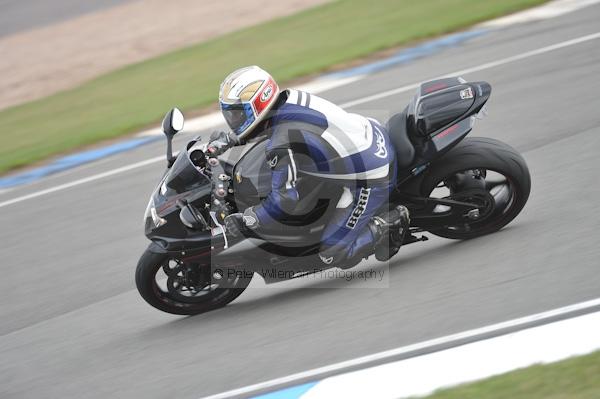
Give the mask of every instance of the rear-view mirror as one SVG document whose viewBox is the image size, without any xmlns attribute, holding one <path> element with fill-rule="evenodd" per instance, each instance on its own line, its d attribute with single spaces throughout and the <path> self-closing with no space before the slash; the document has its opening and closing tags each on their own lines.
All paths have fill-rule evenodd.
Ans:
<svg viewBox="0 0 600 399">
<path fill-rule="evenodd" d="M 174 136 L 178 132 L 182 130 L 184 126 L 184 117 L 181 111 L 177 108 L 173 108 L 166 114 L 163 120 L 162 125 L 163 132 L 168 136 Z"/>
</svg>

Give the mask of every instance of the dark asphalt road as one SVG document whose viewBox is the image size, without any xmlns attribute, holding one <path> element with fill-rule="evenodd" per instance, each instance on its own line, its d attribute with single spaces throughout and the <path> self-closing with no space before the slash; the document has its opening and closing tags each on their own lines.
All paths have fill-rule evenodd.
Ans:
<svg viewBox="0 0 600 399">
<path fill-rule="evenodd" d="M 125 3 L 131 2 L 137 0 L 50 0 L 0 0 L 0 37 L 23 31 L 64 21 L 77 16 Z"/>
<path fill-rule="evenodd" d="M 159 163 L 0 208 L 3 277 L 0 283 L 0 398 L 68 397 L 193 398 L 380 351 L 590 299 L 600 296 L 598 186 L 597 181 L 600 147 L 600 40 L 594 40 L 464 76 L 470 80 L 487 80 L 494 86 L 487 119 L 479 121 L 472 135 L 496 137 L 521 150 L 530 166 L 533 182 L 531 198 L 523 213 L 509 226 L 496 234 L 465 242 L 436 239 L 406 247 L 391 262 L 388 288 L 361 288 L 363 283 L 294 281 L 265 289 L 260 279 L 232 305 L 212 313 L 188 318 L 165 315 L 147 306 L 134 290 L 133 275 L 136 262 L 146 244 L 141 221 L 147 199 L 164 166 Z M 383 71 L 358 82 L 321 94 L 339 103 L 600 31 L 600 6 L 594 6 L 559 18 L 510 28 L 483 36 L 462 46 L 413 63 Z M 2 201 L 162 154 L 163 143 L 157 143 L 0 194 Z M 405 93 L 358 106 L 353 110 L 381 117 L 404 107 L 413 93 Z M 372 261 L 359 266 L 385 270 L 385 265 Z"/>
</svg>

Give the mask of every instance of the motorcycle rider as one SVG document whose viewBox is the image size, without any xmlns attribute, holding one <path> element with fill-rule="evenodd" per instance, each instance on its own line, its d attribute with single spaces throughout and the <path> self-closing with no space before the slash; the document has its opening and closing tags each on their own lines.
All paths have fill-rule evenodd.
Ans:
<svg viewBox="0 0 600 399">
<path fill-rule="evenodd" d="M 303 179 L 322 179 L 338 188 L 336 208 L 322 235 L 319 257 L 324 264 L 345 267 L 352 266 L 374 253 L 379 261 L 385 261 L 398 252 L 409 225 L 408 211 L 403 205 L 387 211 L 388 197 L 394 186 L 397 171 L 395 152 L 385 127 L 375 120 L 349 113 L 328 101 L 306 92 L 289 89 L 281 91 L 271 75 L 257 66 L 249 66 L 235 71 L 225 78 L 220 87 L 219 99 L 222 112 L 231 132 L 214 132 L 206 149 L 216 156 L 234 146 L 263 135 L 267 135 L 266 158 L 271 170 L 271 192 L 260 204 L 227 216 L 225 222 L 227 233 L 237 237 L 246 230 L 256 231 L 279 224 L 285 215 L 293 214 L 305 195 L 307 189 L 301 189 Z"/>
</svg>

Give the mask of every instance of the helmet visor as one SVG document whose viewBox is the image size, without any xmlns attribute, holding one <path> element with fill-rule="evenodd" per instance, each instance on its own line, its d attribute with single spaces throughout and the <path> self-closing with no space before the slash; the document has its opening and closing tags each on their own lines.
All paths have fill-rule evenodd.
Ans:
<svg viewBox="0 0 600 399">
<path fill-rule="evenodd" d="M 225 119 L 231 130 L 238 134 L 242 133 L 254 120 L 254 114 L 250 105 L 251 104 L 229 104 L 221 103 L 221 107 L 223 115 Z"/>
</svg>

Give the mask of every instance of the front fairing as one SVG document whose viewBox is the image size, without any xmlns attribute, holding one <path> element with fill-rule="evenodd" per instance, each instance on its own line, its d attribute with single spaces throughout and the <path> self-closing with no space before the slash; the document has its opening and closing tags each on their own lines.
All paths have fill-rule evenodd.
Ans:
<svg viewBox="0 0 600 399">
<path fill-rule="evenodd" d="M 183 238 L 189 236 L 189 231 L 181 222 L 179 218 L 180 209 L 176 203 L 180 200 L 185 200 L 202 210 L 210 203 L 211 191 L 211 180 L 202 169 L 198 168 L 191 162 L 188 150 L 196 143 L 195 139 L 189 143 L 184 150 L 180 152 L 172 166 L 166 172 L 152 194 L 145 213 L 145 235 L 150 238 L 162 237 Z"/>
</svg>

